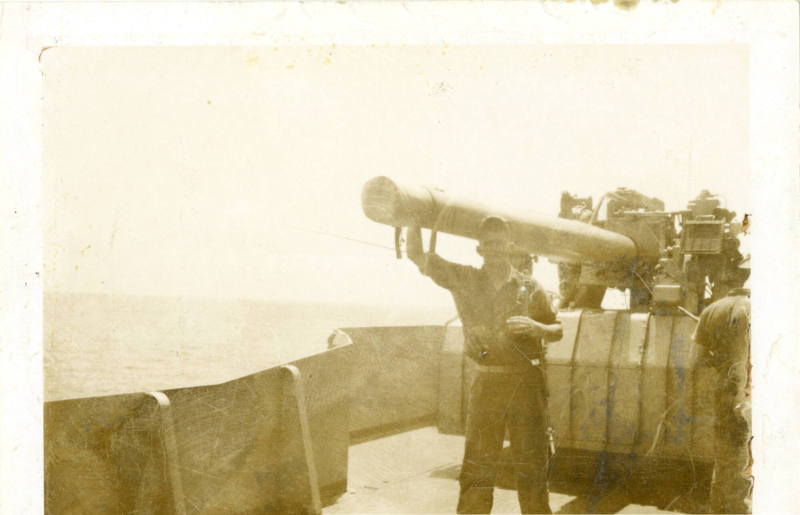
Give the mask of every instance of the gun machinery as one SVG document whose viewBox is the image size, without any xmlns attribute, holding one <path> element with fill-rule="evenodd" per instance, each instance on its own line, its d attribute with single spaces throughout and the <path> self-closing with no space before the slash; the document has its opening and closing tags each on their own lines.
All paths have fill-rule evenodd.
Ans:
<svg viewBox="0 0 800 515">
<path fill-rule="evenodd" d="M 399 249 L 399 228 L 413 224 L 432 230 L 432 245 L 437 231 L 474 239 L 479 222 L 487 215 L 501 216 L 509 223 L 517 247 L 527 253 L 545 257 L 559 264 L 561 307 L 599 308 L 607 288 L 630 290 L 630 310 L 666 313 L 676 308 L 697 314 L 709 303 L 726 294 L 730 289 L 740 287 L 749 276 L 746 260 L 739 251 L 739 240 L 742 224 L 734 221 L 736 213 L 721 206 L 719 198 L 704 190 L 681 211 L 666 211 L 662 201 L 623 187 L 602 196 L 595 206 L 591 198 L 562 193 L 560 214 L 556 216 L 489 206 L 475 200 L 454 198 L 437 188 L 404 186 L 386 177 L 376 177 L 366 182 L 362 190 L 362 207 L 366 216 L 374 221 L 395 227 L 395 246 Z"/>
</svg>

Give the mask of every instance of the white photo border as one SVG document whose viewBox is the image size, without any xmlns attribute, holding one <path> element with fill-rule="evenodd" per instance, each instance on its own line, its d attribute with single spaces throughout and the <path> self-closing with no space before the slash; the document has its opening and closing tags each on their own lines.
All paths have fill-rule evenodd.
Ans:
<svg viewBox="0 0 800 515">
<path fill-rule="evenodd" d="M 608 2 L 485 2 L 165 3 L 0 3 L 0 86 L 4 102 L 0 102 L 0 172 L 2 179 L 2 276 L 0 310 L 4 328 L 0 340 L 0 406 L 3 412 L 0 430 L 0 512 L 5 513 L 43 513 L 42 396 L 42 275 L 47 272 L 42 261 L 42 78 L 38 59 L 48 46 L 124 46 L 431 45 L 745 45 L 749 48 L 750 140 L 753 270 L 753 400 L 754 512 L 770 512 L 800 509 L 790 471 L 800 458 L 798 422 L 800 353 L 797 349 L 798 230 L 800 193 L 798 167 L 798 5 L 790 1 L 681 1 L 644 1 L 628 11 Z"/>
</svg>

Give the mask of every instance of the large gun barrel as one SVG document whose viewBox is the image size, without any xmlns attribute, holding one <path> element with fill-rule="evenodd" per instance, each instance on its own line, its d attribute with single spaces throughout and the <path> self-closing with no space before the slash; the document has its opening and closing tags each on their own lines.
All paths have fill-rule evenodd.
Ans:
<svg viewBox="0 0 800 515">
<path fill-rule="evenodd" d="M 585 223 L 531 212 L 511 211 L 484 205 L 476 201 L 452 198 L 442 191 L 434 188 L 402 186 L 388 178 L 380 176 L 367 181 L 362 190 L 362 208 L 366 216 L 376 222 L 396 227 L 415 225 L 476 240 L 479 223 L 488 215 L 502 216 L 509 224 L 517 247 L 534 254 L 562 262 L 607 261 L 623 261 L 632 260 L 638 256 L 636 243 L 627 236 Z M 639 256 L 650 258 L 654 256 Z"/>
</svg>

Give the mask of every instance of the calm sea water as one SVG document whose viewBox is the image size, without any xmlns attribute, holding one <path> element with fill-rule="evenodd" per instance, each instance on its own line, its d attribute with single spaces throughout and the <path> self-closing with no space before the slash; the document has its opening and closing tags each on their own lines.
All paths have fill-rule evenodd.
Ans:
<svg viewBox="0 0 800 515">
<path fill-rule="evenodd" d="M 285 303 L 249 300 L 224 300 L 66 293 L 45 294 L 44 305 L 44 356 L 45 400 L 145 391 L 222 382 L 325 350 L 328 336 L 336 328 L 346 327 L 442 324 L 455 315 L 454 309 L 421 309 L 335 304 Z"/>
</svg>

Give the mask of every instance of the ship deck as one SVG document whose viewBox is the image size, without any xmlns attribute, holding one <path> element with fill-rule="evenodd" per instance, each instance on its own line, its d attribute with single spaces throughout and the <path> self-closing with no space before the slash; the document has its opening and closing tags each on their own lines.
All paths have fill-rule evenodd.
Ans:
<svg viewBox="0 0 800 515">
<path fill-rule="evenodd" d="M 454 513 L 458 494 L 458 478 L 464 443 L 464 436 L 443 434 L 434 427 L 426 426 L 353 444 L 349 447 L 348 490 L 332 504 L 323 509 L 323 514 L 381 513 Z M 698 513 L 700 506 L 691 493 L 704 489 L 692 487 L 701 481 L 666 484 L 660 481 L 654 484 L 640 478 L 629 478 L 604 487 L 597 487 L 598 479 L 589 477 L 557 477 L 551 479 L 550 505 L 553 513 Z M 493 513 L 519 513 L 516 493 L 508 477 L 504 480 L 501 472 L 495 492 Z"/>
</svg>

